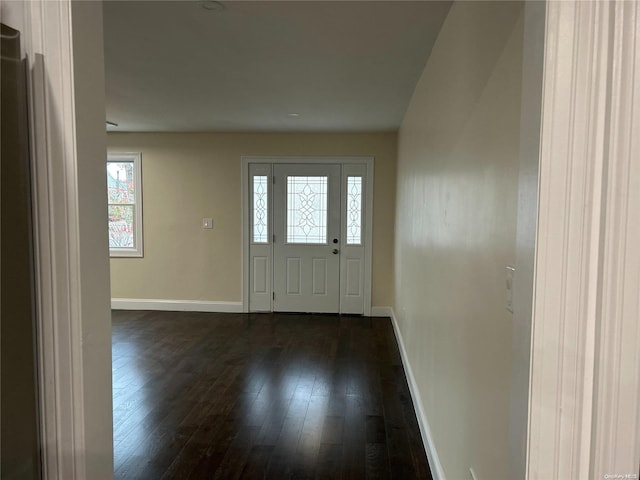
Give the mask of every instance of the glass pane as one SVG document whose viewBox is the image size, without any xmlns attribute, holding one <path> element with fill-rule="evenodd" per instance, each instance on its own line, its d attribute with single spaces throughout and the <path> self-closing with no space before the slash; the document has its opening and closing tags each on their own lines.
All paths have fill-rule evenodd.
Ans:
<svg viewBox="0 0 640 480">
<path fill-rule="evenodd" d="M 287 243 L 322 244 L 327 243 L 327 176 L 287 176 Z"/>
<path fill-rule="evenodd" d="M 134 166 L 134 162 L 107 162 L 107 175 L 108 197 L 108 203 L 113 204 L 135 204 L 135 189 Z"/>
<path fill-rule="evenodd" d="M 362 177 L 358 176 L 347 176 L 347 197 L 346 240 L 347 244 L 361 244 L 362 207 Z"/>
<path fill-rule="evenodd" d="M 135 248 L 134 235 L 134 227 L 135 207 L 132 205 L 109 205 L 108 209 L 109 243 L 110 248 Z"/>
<path fill-rule="evenodd" d="M 268 243 L 268 195 L 267 176 L 253 176 L 253 243 Z"/>
</svg>

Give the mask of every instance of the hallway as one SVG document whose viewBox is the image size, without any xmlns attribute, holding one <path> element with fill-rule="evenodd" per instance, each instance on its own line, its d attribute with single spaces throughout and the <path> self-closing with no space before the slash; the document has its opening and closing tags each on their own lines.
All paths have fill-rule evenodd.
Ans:
<svg viewBox="0 0 640 480">
<path fill-rule="evenodd" d="M 115 479 L 203 478 L 410 478 L 431 479 L 430 473 L 391 322 L 386 318 L 349 317 L 333 315 L 265 314 L 228 314 L 183 312 L 113 311 L 113 378 Z"/>
</svg>

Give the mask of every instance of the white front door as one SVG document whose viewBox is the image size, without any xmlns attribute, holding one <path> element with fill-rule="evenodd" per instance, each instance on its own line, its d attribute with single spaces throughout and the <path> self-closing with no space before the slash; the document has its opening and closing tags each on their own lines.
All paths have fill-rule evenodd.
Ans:
<svg viewBox="0 0 640 480">
<path fill-rule="evenodd" d="M 273 204 L 274 208 L 273 223 L 273 247 L 274 311 L 288 312 L 340 312 L 340 254 L 341 166 L 336 164 L 274 164 Z"/>
</svg>

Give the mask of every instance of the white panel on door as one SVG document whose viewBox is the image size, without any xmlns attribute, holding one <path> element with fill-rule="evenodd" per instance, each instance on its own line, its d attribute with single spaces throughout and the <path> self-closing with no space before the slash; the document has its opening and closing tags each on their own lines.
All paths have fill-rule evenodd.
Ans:
<svg viewBox="0 0 640 480">
<path fill-rule="evenodd" d="M 269 283 L 267 275 L 269 270 L 268 266 L 269 258 L 264 256 L 260 257 L 254 256 L 253 259 L 253 292 L 259 294 L 267 294 L 267 287 Z"/>
<path fill-rule="evenodd" d="M 327 260 L 324 258 L 314 258 L 312 262 L 313 273 L 312 274 L 313 281 L 312 292 L 315 295 L 326 295 L 327 291 Z"/>
<path fill-rule="evenodd" d="M 287 268 L 286 269 L 286 293 L 289 295 L 299 295 L 301 291 L 301 286 L 300 282 L 301 278 L 301 258 L 287 258 L 286 261 Z"/>
<path fill-rule="evenodd" d="M 365 233 L 367 226 L 365 222 L 368 210 L 365 205 L 367 178 L 367 168 L 364 164 L 343 165 L 342 174 L 342 217 L 341 280 L 341 313 L 364 314 L 365 298 L 365 271 L 367 267 L 365 261 L 365 249 L 369 247 Z"/>
<path fill-rule="evenodd" d="M 362 261 L 358 258 L 350 258 L 346 260 L 346 296 L 360 296 L 362 293 L 361 285 L 362 271 Z"/>
<path fill-rule="evenodd" d="M 273 201 L 274 257 L 273 261 L 274 311 L 307 312 L 340 312 L 340 270 L 341 166 L 334 164 L 275 164 L 274 168 Z M 295 257 L 296 263 L 291 262 Z"/>
<path fill-rule="evenodd" d="M 248 198 L 248 214 L 246 218 L 249 235 L 248 267 L 247 272 L 249 278 L 248 291 L 249 311 L 270 311 L 272 307 L 272 265 L 271 222 L 270 218 L 271 212 L 270 200 L 271 196 L 271 164 L 248 164 L 247 188 Z"/>
</svg>

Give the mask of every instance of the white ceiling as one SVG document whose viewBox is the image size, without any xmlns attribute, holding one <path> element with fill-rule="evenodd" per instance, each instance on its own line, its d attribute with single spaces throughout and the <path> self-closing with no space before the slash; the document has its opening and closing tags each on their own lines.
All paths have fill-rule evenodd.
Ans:
<svg viewBox="0 0 640 480">
<path fill-rule="evenodd" d="M 423 70 L 439 30 L 450 6 L 450 2 L 420 1 L 226 1 L 222 12 L 203 9 L 200 1 L 106 1 L 104 7 L 107 119 L 120 125 L 114 131 L 385 131 L 398 129 L 416 84 Z M 287 113 L 299 113 L 300 117 L 290 118 Z"/>
</svg>

